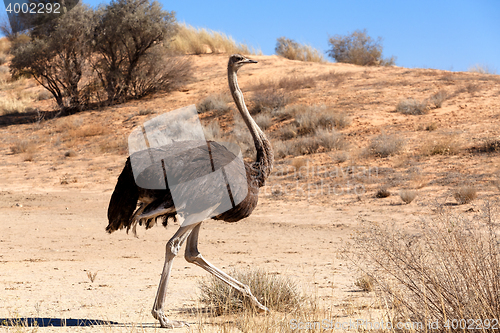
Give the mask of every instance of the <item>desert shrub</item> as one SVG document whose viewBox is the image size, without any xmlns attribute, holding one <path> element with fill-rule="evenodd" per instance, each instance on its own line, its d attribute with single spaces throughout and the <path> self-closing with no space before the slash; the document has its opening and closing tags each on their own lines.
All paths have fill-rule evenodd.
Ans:
<svg viewBox="0 0 500 333">
<path fill-rule="evenodd" d="M 411 98 L 409 98 L 405 100 L 402 100 L 398 103 L 395 110 L 404 114 L 415 115 L 422 115 L 427 113 L 427 105 L 428 107 L 427 101 L 421 101 Z"/>
<path fill-rule="evenodd" d="M 197 111 L 199 113 L 205 113 L 210 111 L 214 111 L 218 114 L 227 113 L 232 108 L 228 105 L 229 99 L 228 95 L 221 94 L 217 94 L 215 95 L 210 95 L 205 98 L 196 105 Z"/>
<path fill-rule="evenodd" d="M 13 143 L 11 144 L 10 149 L 12 154 L 27 153 L 32 153 L 35 151 L 36 145 L 34 141 L 32 140 L 20 139 L 22 140 L 17 140 Z"/>
<path fill-rule="evenodd" d="M 374 290 L 374 285 L 375 281 L 374 281 L 373 277 L 370 276 L 366 274 L 365 275 L 356 280 L 355 285 L 365 292 L 370 292 Z"/>
<path fill-rule="evenodd" d="M 397 136 L 391 135 L 382 134 L 372 139 L 370 144 L 367 148 L 366 154 L 381 157 L 386 157 L 400 153 L 403 149 L 405 145 L 405 141 Z"/>
<path fill-rule="evenodd" d="M 475 147 L 472 148 L 472 151 L 476 152 L 485 153 L 489 153 L 500 152 L 500 140 L 490 138 L 490 139 L 483 140 L 483 141 L 479 146 Z"/>
<path fill-rule="evenodd" d="M 340 63 L 349 63 L 363 66 L 386 65 L 394 65 L 395 61 L 394 57 L 387 59 L 382 59 L 382 53 L 383 49 L 381 36 L 374 40 L 369 36 L 368 37 L 366 29 L 362 30 L 357 30 L 347 36 L 337 35 L 329 38 L 328 42 L 331 47 L 332 48 L 327 51 L 328 55 Z"/>
<path fill-rule="evenodd" d="M 477 198 L 477 192 L 474 186 L 463 186 L 457 188 L 453 190 L 453 196 L 458 203 L 461 204 L 467 204 L 471 202 Z"/>
<path fill-rule="evenodd" d="M 460 143 L 456 137 L 452 135 L 445 135 L 447 136 L 442 136 L 434 139 L 430 139 L 423 144 L 421 148 L 422 154 L 427 156 L 434 155 L 453 155 L 457 154 L 460 150 Z"/>
<path fill-rule="evenodd" d="M 132 79 L 130 82 L 130 96 L 134 98 L 140 98 L 160 91 L 169 92 L 177 88 L 182 85 L 191 78 L 192 70 L 191 63 L 187 58 L 167 56 L 164 47 L 159 46 L 152 49 L 142 57 L 138 64 L 133 71 Z"/>
<path fill-rule="evenodd" d="M 473 95 L 481 90 L 481 86 L 479 84 L 473 83 L 469 83 L 465 86 L 465 90 L 470 94 Z"/>
<path fill-rule="evenodd" d="M 497 74 L 497 73 L 496 69 L 493 68 L 488 65 L 482 64 L 478 64 L 471 66 L 468 70 L 469 72 L 483 74 Z"/>
<path fill-rule="evenodd" d="M 249 54 L 255 54 L 255 51 L 244 44 L 238 44 L 229 36 L 228 36 L 223 33 L 205 29 L 199 29 L 183 24 L 179 24 L 170 44 L 170 50 L 176 53 L 185 54 L 225 53 L 230 54 L 234 53 Z"/>
<path fill-rule="evenodd" d="M 425 125 L 425 130 L 429 131 L 433 131 L 437 129 L 438 128 L 438 124 L 435 122 L 431 122 L 431 123 L 426 126 Z"/>
<path fill-rule="evenodd" d="M 375 194 L 375 197 L 378 198 L 385 198 L 390 196 L 391 194 L 389 190 L 385 187 L 380 187 Z"/>
<path fill-rule="evenodd" d="M 434 105 L 434 108 L 441 108 L 443 103 L 447 98 L 448 100 L 448 95 L 446 91 L 442 90 L 439 91 L 431 96 L 428 100 L 430 103 Z"/>
<path fill-rule="evenodd" d="M 254 92 L 251 101 L 253 105 L 250 110 L 250 114 L 256 114 L 262 112 L 271 112 L 278 109 L 282 108 L 287 105 L 290 101 L 290 97 L 286 92 L 275 89 L 268 89 L 270 90 L 258 91 Z"/>
<path fill-rule="evenodd" d="M 299 136 L 303 136 L 312 135 L 323 129 L 341 129 L 349 126 L 351 121 L 344 112 L 339 112 L 324 105 L 295 105 L 277 111 L 271 114 L 275 116 L 279 119 L 285 119 L 288 117 L 296 117 L 294 121 L 286 125 L 280 129 L 280 134 L 281 138 L 287 140 Z"/>
<path fill-rule="evenodd" d="M 137 94 L 137 88 L 134 89 L 134 81 L 137 86 L 137 81 L 150 81 L 158 74 L 153 66 L 148 62 L 149 58 L 159 57 L 154 51 L 172 38 L 176 33 L 175 13 L 162 10 L 160 2 L 145 0 L 113 0 L 107 5 L 99 8 L 95 13 L 95 24 L 91 33 L 92 37 L 93 53 L 92 67 L 97 73 L 100 81 L 107 95 L 107 102 L 111 104 L 122 101 Z M 149 71 L 148 79 L 142 78 L 143 70 Z"/>
<path fill-rule="evenodd" d="M 328 151 L 345 149 L 348 145 L 348 144 L 343 135 L 335 131 L 331 131 L 322 129 L 317 131 L 315 135 L 302 137 L 298 137 L 297 139 L 284 141 L 278 140 L 274 141 L 273 145 L 276 156 L 282 158 L 288 156 L 295 156 L 311 154 Z"/>
<path fill-rule="evenodd" d="M 281 37 L 277 39 L 275 50 L 276 54 L 291 60 L 296 60 L 312 62 L 325 62 L 325 60 L 320 52 L 316 49 L 309 45 L 304 45 L 297 42 L 291 39 L 285 37 Z"/>
<path fill-rule="evenodd" d="M 254 117 L 254 119 L 257 124 L 262 130 L 266 130 L 267 129 L 271 126 L 272 122 L 272 116 L 268 113 L 260 113 Z"/>
<path fill-rule="evenodd" d="M 247 270 L 245 271 L 234 271 L 229 274 L 242 283 L 248 285 L 252 293 L 257 299 L 262 304 L 270 309 L 277 311 L 293 311 L 298 309 L 304 302 L 305 298 L 301 294 L 296 283 L 289 278 L 270 274 L 261 270 Z M 210 307 L 218 315 L 229 313 L 239 312 L 245 310 L 252 310 L 253 306 L 248 299 L 228 285 L 215 277 L 211 276 L 210 278 L 202 280 L 199 285 L 200 291 L 200 301 Z"/>
<path fill-rule="evenodd" d="M 1 54 L 0 52 L 0 66 L 6 63 L 8 59 L 7 55 L 5 54 Z"/>
<path fill-rule="evenodd" d="M 399 195 L 403 202 L 407 204 L 411 203 L 416 197 L 417 196 L 417 192 L 413 190 L 409 190 L 405 189 L 406 190 L 401 190 L 399 191 Z"/>
<path fill-rule="evenodd" d="M 428 332 L 429 323 L 439 321 L 440 332 L 461 332 L 460 326 L 456 329 L 451 329 L 451 324 L 453 320 L 460 325 L 460 320 L 465 319 L 467 325 L 471 324 L 470 318 L 484 324 L 482 331 L 494 333 L 491 323 L 500 319 L 500 301 L 497 294 L 500 289 L 500 279 L 498 275 L 500 268 L 500 245 L 498 241 L 499 224 L 497 220 L 496 205 L 486 204 L 478 214 L 467 216 L 451 213 L 439 207 L 437 216 L 430 221 L 423 221 L 410 231 L 394 225 L 378 224 L 368 224 L 365 231 L 356 235 L 349 249 L 343 253 L 350 258 L 367 274 L 375 279 L 377 288 L 383 298 L 382 303 L 392 310 L 388 319 L 395 326 L 397 322 L 420 322 L 423 326 L 408 328 L 402 332 Z M 448 322 L 450 329 L 443 328 Z M 355 252 L 354 256 L 350 256 L 351 251 Z"/>
<path fill-rule="evenodd" d="M 90 46 L 86 35 L 92 23 L 92 10 L 82 5 L 78 5 L 72 10 L 47 24 L 44 29 L 33 29 L 29 31 L 28 41 L 21 43 L 13 44 L 11 52 L 13 56 L 10 67 L 14 76 L 30 75 L 53 95 L 61 110 L 80 106 L 80 90 L 79 86 L 86 60 L 90 54 Z"/>
</svg>

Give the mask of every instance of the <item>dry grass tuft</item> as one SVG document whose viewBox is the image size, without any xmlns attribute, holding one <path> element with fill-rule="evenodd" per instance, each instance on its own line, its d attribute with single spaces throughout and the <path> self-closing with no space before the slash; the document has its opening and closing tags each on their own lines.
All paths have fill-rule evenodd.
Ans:
<svg viewBox="0 0 500 333">
<path fill-rule="evenodd" d="M 417 192 L 413 190 L 404 189 L 406 190 L 400 190 L 399 195 L 400 197 L 405 204 L 409 204 L 410 203 L 416 198 L 417 194 Z"/>
<path fill-rule="evenodd" d="M 355 285 L 355 286 L 359 287 L 362 291 L 366 292 L 370 292 L 374 290 L 374 285 L 375 281 L 374 278 L 366 274 L 364 276 L 356 280 Z"/>
<path fill-rule="evenodd" d="M 301 307 L 305 302 L 305 298 L 301 294 L 296 283 L 289 278 L 271 274 L 259 269 L 255 270 L 233 271 L 229 275 L 244 284 L 248 285 L 252 293 L 257 299 L 257 300 L 270 309 L 278 311 L 295 311 Z M 240 312 L 246 310 L 253 311 L 253 306 L 248 299 L 228 285 L 215 277 L 211 276 L 210 278 L 204 279 L 200 282 L 200 301 L 210 307 L 218 315 L 229 313 Z"/>
<path fill-rule="evenodd" d="M 186 54 L 226 53 L 229 54 L 235 53 L 248 54 L 254 54 L 257 52 L 244 44 L 239 44 L 234 41 L 232 37 L 228 36 L 223 33 L 205 29 L 198 29 L 185 24 L 180 24 L 178 27 L 178 32 L 169 45 L 170 50 L 177 53 Z"/>
<path fill-rule="evenodd" d="M 273 88 L 267 90 L 254 92 L 251 100 L 253 107 L 249 110 L 251 114 L 256 114 L 262 112 L 271 112 L 277 110 L 286 106 L 290 102 L 291 98 L 286 92 L 278 90 Z"/>
<path fill-rule="evenodd" d="M 298 137 L 294 140 L 286 140 L 288 141 L 277 140 L 273 141 L 273 146 L 276 156 L 280 158 L 283 158 L 287 156 L 297 156 L 344 149 L 348 147 L 348 143 L 345 139 L 343 135 L 335 131 L 331 131 L 324 129 L 320 129 L 315 132 L 315 135 L 302 137 Z"/>
<path fill-rule="evenodd" d="M 404 114 L 411 115 L 422 115 L 427 113 L 427 106 L 428 106 L 426 101 L 420 101 L 413 98 L 408 98 L 408 99 L 400 101 L 396 107 L 396 111 Z"/>
<path fill-rule="evenodd" d="M 91 283 L 93 283 L 95 280 L 97 276 L 98 272 L 92 273 L 91 271 L 87 271 L 87 276 Z"/>
<path fill-rule="evenodd" d="M 487 65 L 481 64 L 477 64 L 473 66 L 471 66 L 468 70 L 469 72 L 483 74 L 497 74 L 497 70 Z"/>
<path fill-rule="evenodd" d="M 390 225 L 369 224 L 364 232 L 359 233 L 345 249 L 344 254 L 377 282 L 376 286 L 381 295 L 383 304 L 387 304 L 388 319 L 395 326 L 397 322 L 421 322 L 422 326 L 404 330 L 400 332 L 428 332 L 429 323 L 437 321 L 440 323 L 440 332 L 462 332 L 461 326 L 466 328 L 480 323 L 483 332 L 496 332 L 492 327 L 494 322 L 500 320 L 500 302 L 497 294 L 500 289 L 500 245 L 498 240 L 499 225 L 497 219 L 497 203 L 484 205 L 479 213 L 469 217 L 449 212 L 438 206 L 438 216 L 431 221 L 424 221 L 411 231 Z M 448 323 L 450 330 L 443 328 Z M 458 329 L 451 329 L 452 323 Z"/>
<path fill-rule="evenodd" d="M 220 115 L 225 113 L 231 110 L 231 108 L 228 104 L 230 99 L 227 95 L 223 94 L 219 94 L 215 95 L 210 95 L 208 96 L 197 104 L 196 103 L 197 113 L 203 113 L 213 111 L 215 111 L 215 115 Z"/>
<path fill-rule="evenodd" d="M 216 120 L 214 120 L 208 124 L 203 126 L 204 135 L 206 140 L 219 141 L 222 139 L 222 131 L 219 122 Z"/>
<path fill-rule="evenodd" d="M 21 140 L 23 139 L 15 141 L 12 145 L 11 143 L 10 149 L 12 154 L 18 154 L 23 153 L 32 154 L 35 152 L 36 148 L 36 143 L 31 140 Z"/>
<path fill-rule="evenodd" d="M 0 101 L 0 115 L 2 115 L 20 113 L 28 112 L 32 110 L 31 106 L 31 100 L 27 98 L 2 98 Z"/>
<path fill-rule="evenodd" d="M 365 154 L 373 156 L 382 157 L 386 157 L 400 153 L 404 148 L 405 144 L 405 140 L 402 139 L 396 136 L 392 135 L 382 134 L 372 139 L 370 145 L 366 148 Z"/>
<path fill-rule="evenodd" d="M 474 186 L 463 186 L 453 190 L 453 196 L 458 203 L 461 204 L 467 204 L 471 202 L 477 198 L 477 192 Z"/>
<path fill-rule="evenodd" d="M 100 124 L 96 123 L 90 123 L 92 124 L 87 124 L 80 127 L 76 127 L 67 131 L 66 135 L 71 138 L 83 138 L 97 136 L 102 135 L 106 133 L 107 129 L 106 127 Z"/>
<path fill-rule="evenodd" d="M 286 91 L 292 91 L 300 89 L 309 88 L 315 87 L 318 81 L 327 81 L 333 84 L 334 87 L 338 86 L 347 77 L 347 73 L 336 73 L 335 71 L 331 71 L 327 73 L 314 76 L 298 75 L 292 75 L 286 76 L 278 80 L 258 80 L 251 83 L 248 89 L 252 91 L 276 89 L 282 89 Z"/>
<path fill-rule="evenodd" d="M 449 94 L 445 91 L 443 90 L 441 90 L 431 96 L 428 100 L 429 103 L 435 106 L 433 107 L 435 108 L 441 108 L 444 101 L 448 99 L 449 98 Z"/>
<path fill-rule="evenodd" d="M 420 150 L 421 150 L 422 154 L 427 156 L 438 155 L 454 155 L 459 153 L 461 147 L 460 143 L 456 137 L 452 135 L 445 135 L 447 136 L 442 136 L 435 139 L 431 139 L 424 143 Z"/>
<path fill-rule="evenodd" d="M 122 155 L 127 155 L 129 151 L 128 150 L 128 142 L 127 138 L 120 136 L 112 136 L 100 141 L 99 148 L 101 153 L 112 153 Z"/>
<path fill-rule="evenodd" d="M 320 51 L 316 49 L 311 46 L 298 43 L 293 40 L 289 39 L 285 37 L 279 37 L 277 41 L 275 49 L 276 54 L 291 60 L 295 60 L 311 62 L 317 62 L 322 63 L 326 61 Z"/>
<path fill-rule="evenodd" d="M 254 119 L 257 124 L 262 130 L 266 130 L 267 129 L 271 126 L 272 122 L 272 116 L 268 113 L 258 113 L 254 118 Z"/>
</svg>

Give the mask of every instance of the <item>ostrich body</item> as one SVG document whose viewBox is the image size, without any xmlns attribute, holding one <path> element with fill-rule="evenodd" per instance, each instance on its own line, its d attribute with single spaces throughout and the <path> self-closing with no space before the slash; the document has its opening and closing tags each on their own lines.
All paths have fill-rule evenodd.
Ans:
<svg viewBox="0 0 500 333">
<path fill-rule="evenodd" d="M 214 219 L 229 222 L 235 222 L 249 216 L 257 205 L 259 188 L 263 186 L 272 169 L 274 157 L 270 143 L 249 113 L 237 81 L 237 72 L 243 65 L 256 62 L 236 53 L 229 58 L 228 67 L 228 75 L 229 87 L 236 105 L 244 120 L 253 138 L 257 153 L 256 161 L 252 163 L 245 163 L 244 175 L 237 175 L 233 173 L 244 172 L 230 167 L 225 170 L 227 179 L 238 176 L 246 178 L 248 191 L 242 201 L 228 210 L 215 216 L 209 214 L 216 211 L 219 200 L 216 189 L 203 184 L 196 188 L 186 188 L 185 197 L 197 197 L 210 198 L 210 208 L 188 215 L 173 237 L 167 242 L 165 262 L 152 312 L 153 317 L 160 321 L 161 327 L 172 328 L 188 325 L 184 322 L 169 320 L 163 312 L 166 295 L 173 260 L 186 241 L 185 260 L 202 268 L 248 297 L 260 312 L 269 311 L 252 294 L 248 286 L 236 280 L 206 261 L 198 250 L 197 245 L 201 221 L 210 216 Z M 108 207 L 108 216 L 109 224 L 106 229 L 109 233 L 124 228 L 135 230 L 137 224 L 143 224 L 148 228 L 152 227 L 157 219 L 162 219 L 165 227 L 169 219 L 176 220 L 177 216 L 183 216 L 184 207 L 175 207 L 170 189 L 157 190 L 145 189 L 136 185 L 129 156 L 122 172 L 119 177 Z M 176 151 L 189 149 L 190 153 L 184 161 L 185 167 L 176 169 L 176 178 L 180 183 L 186 181 L 203 172 L 198 157 L 209 152 L 214 156 L 212 165 L 225 165 L 235 159 L 235 155 L 216 142 L 208 142 L 204 145 L 191 141 L 180 141 L 164 147 L 148 149 L 149 154 L 159 154 L 163 156 L 176 156 Z M 154 178 L 164 177 L 158 173 L 146 171 L 144 177 Z"/>
</svg>

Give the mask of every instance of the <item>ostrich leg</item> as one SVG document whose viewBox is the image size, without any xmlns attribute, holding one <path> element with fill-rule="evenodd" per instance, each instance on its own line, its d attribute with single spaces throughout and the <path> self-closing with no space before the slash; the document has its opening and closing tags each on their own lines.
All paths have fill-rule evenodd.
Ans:
<svg viewBox="0 0 500 333">
<path fill-rule="evenodd" d="M 168 282 L 170 277 L 173 260 L 178 253 L 183 243 L 192 231 L 196 224 L 192 224 L 183 227 L 181 226 L 174 235 L 167 243 L 166 248 L 166 254 L 164 266 L 152 312 L 154 318 L 160 321 L 161 327 L 166 328 L 175 328 L 188 325 L 186 322 L 169 320 L 165 315 L 163 310 L 165 301 Z"/>
<path fill-rule="evenodd" d="M 201 222 L 194 227 L 188 238 L 186 245 L 185 258 L 188 262 L 193 263 L 207 271 L 227 284 L 242 293 L 246 298 L 247 296 L 257 308 L 259 312 L 264 312 L 269 311 L 268 308 L 261 304 L 251 292 L 249 287 L 233 278 L 214 266 L 203 258 L 197 247 L 198 241 L 198 236 L 201 224 Z"/>
</svg>

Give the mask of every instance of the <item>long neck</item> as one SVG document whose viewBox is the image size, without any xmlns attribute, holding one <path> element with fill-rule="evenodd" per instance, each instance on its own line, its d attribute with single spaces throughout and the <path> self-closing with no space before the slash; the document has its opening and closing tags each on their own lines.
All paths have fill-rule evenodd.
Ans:
<svg viewBox="0 0 500 333">
<path fill-rule="evenodd" d="M 271 145 L 263 131 L 259 128 L 257 124 L 251 116 L 245 104 L 243 95 L 238 85 L 236 71 L 229 67 L 228 68 L 228 77 L 229 87 L 236 105 L 251 134 L 253 138 L 257 154 L 254 166 L 258 169 L 259 173 L 256 179 L 259 187 L 264 185 L 266 180 L 271 172 L 274 161 L 274 156 Z"/>
</svg>

